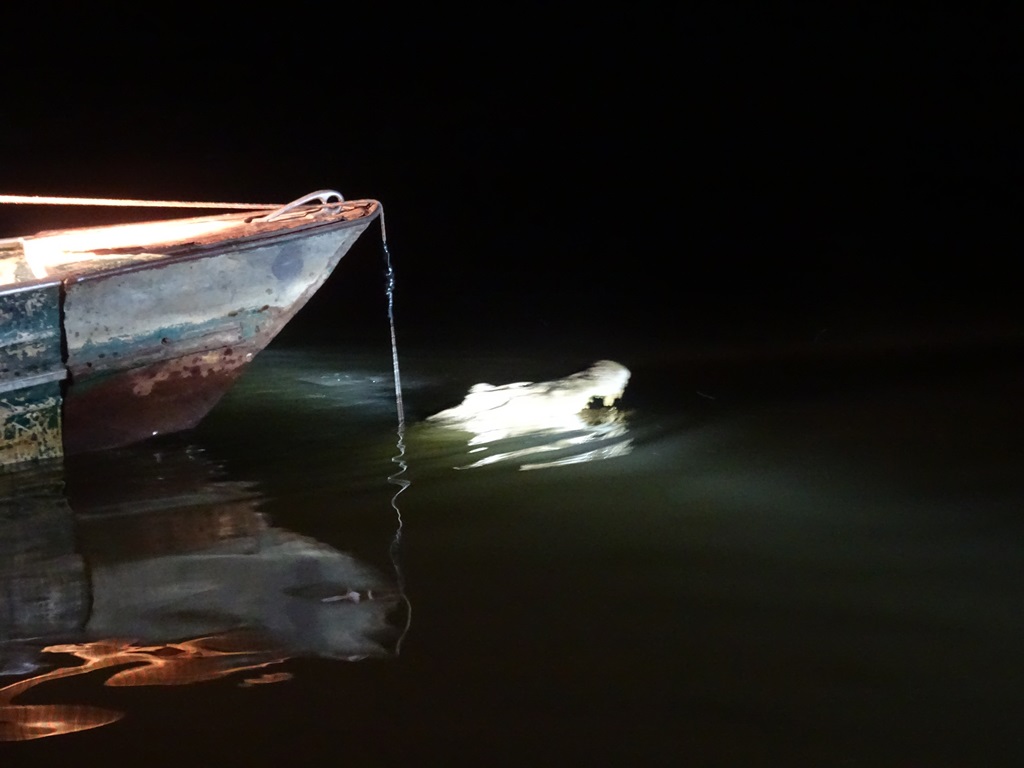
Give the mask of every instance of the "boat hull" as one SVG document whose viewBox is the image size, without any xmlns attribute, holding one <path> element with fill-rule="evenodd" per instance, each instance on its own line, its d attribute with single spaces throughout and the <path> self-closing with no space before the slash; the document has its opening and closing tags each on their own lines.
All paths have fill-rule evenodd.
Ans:
<svg viewBox="0 0 1024 768">
<path fill-rule="evenodd" d="M 61 382 L 67 375 L 62 359 L 60 324 L 60 281 L 32 281 L 0 292 L 0 466 L 32 459 L 45 459 L 60 456 L 62 451 L 61 414 Z"/>
<path fill-rule="evenodd" d="M 367 200 L 284 209 L 272 215 L 255 218 L 242 214 L 117 227 L 57 231 L 0 243 L 0 271 L 8 280 L 0 289 L 0 437 L 0 465 L 123 446 L 156 436 L 196 427 L 255 358 L 322 286 L 346 253 L 380 213 L 377 201 Z M 155 237 L 158 228 L 171 236 Z"/>
<path fill-rule="evenodd" d="M 160 434 L 192 428 L 202 420 L 254 359 L 319 289 L 364 229 L 364 225 L 205 254 L 201 257 L 85 278 L 67 285 L 64 307 L 68 370 L 71 376 L 64 403 L 64 449 L 69 454 L 130 444 Z"/>
</svg>

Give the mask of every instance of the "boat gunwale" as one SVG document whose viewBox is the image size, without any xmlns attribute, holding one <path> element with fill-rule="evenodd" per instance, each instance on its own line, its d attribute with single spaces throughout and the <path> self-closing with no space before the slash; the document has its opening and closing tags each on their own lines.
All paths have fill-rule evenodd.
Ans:
<svg viewBox="0 0 1024 768">
<path fill-rule="evenodd" d="M 24 291 L 30 291 L 49 286 L 61 284 L 65 282 L 61 277 L 51 276 L 36 278 L 29 278 L 10 283 L 0 283 L 0 295 L 7 296 L 15 295 Z"/>
<path fill-rule="evenodd" d="M 203 243 L 192 241 L 99 249 L 93 253 L 112 256 L 123 255 L 127 261 L 134 255 L 150 254 L 162 257 L 158 259 L 143 259 L 105 266 L 94 261 L 88 270 L 76 272 L 72 265 L 58 269 L 46 277 L 32 279 L 10 285 L 14 289 L 31 288 L 53 282 L 75 284 L 101 277 L 108 277 L 174 263 L 182 263 L 247 249 L 258 246 L 279 244 L 290 240 L 304 238 L 314 234 L 352 227 L 366 226 L 379 216 L 381 207 L 378 200 L 362 199 L 342 202 L 344 209 L 331 219 L 306 221 L 294 226 Z M 249 223 L 246 219 L 259 218 L 250 212 L 183 218 L 181 222 L 238 218 L 240 226 Z M 100 226 L 48 231 L 17 239 L 52 236 L 84 229 L 102 229 L 107 227 Z M 357 216 L 349 218 L 344 215 L 358 212 Z M 7 293 L 5 286 L 0 285 L 0 292 Z M 154 219 L 151 223 L 159 223 L 167 220 Z"/>
</svg>

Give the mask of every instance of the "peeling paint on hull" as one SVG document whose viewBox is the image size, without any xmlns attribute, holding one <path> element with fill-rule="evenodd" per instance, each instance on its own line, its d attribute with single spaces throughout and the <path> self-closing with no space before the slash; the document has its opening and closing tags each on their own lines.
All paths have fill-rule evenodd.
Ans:
<svg viewBox="0 0 1024 768">
<path fill-rule="evenodd" d="M 132 444 L 154 436 L 193 428 L 205 417 L 243 372 L 244 367 L 210 369 L 204 375 L 194 376 L 187 372 L 190 360 L 178 360 L 157 363 L 126 372 L 116 372 L 95 378 L 70 388 L 64 409 L 64 448 L 67 455 Z M 139 388 L 138 381 L 147 381 L 146 388 Z"/>
<path fill-rule="evenodd" d="M 0 289 L 0 313 L 19 318 L 26 329 L 45 328 L 37 334 L 50 342 L 46 359 L 52 376 L 67 380 L 49 395 L 27 391 L 16 377 L 39 371 L 29 332 L 0 335 L 0 369 L 8 359 L 30 360 L 0 373 L 0 395 L 7 389 L 49 404 L 56 421 L 56 432 L 33 431 L 69 454 L 127 445 L 156 435 L 192 428 L 211 410 L 254 358 L 320 288 L 349 249 L 380 211 L 377 201 L 358 201 L 338 206 L 321 206 L 277 224 L 237 214 L 188 221 L 232 224 L 228 230 L 183 243 L 149 243 L 132 248 L 92 249 L 82 261 L 50 256 L 48 276 L 61 279 L 49 282 L 48 313 L 30 312 L 36 297 L 21 286 Z M 28 418 L 20 413 L 9 416 L 0 447 L 0 464 L 43 456 L 45 451 L 18 448 L 8 434 Z M 25 245 L 25 261 L 30 261 L 31 249 Z"/>
<path fill-rule="evenodd" d="M 39 459 L 55 458 L 62 455 L 62 426 L 60 417 L 61 401 L 59 385 L 55 382 L 32 386 L 0 395 L 0 465 Z"/>
<path fill-rule="evenodd" d="M 66 375 L 61 352 L 60 317 L 60 283 L 56 281 L 35 281 L 0 290 L 0 466 L 35 459 L 58 458 L 62 453 L 61 406 L 61 381 Z"/>
</svg>

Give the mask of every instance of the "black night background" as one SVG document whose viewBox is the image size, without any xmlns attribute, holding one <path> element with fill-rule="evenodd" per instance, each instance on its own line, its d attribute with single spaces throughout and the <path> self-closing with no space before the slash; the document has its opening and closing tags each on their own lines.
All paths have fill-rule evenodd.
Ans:
<svg viewBox="0 0 1024 768">
<path fill-rule="evenodd" d="M 407 387 L 408 485 L 393 546 L 394 401 L 383 248 L 376 223 L 360 237 L 321 289 L 176 453 L 173 441 L 69 469 L 71 511 L 88 525 L 93 497 L 162 480 L 178 466 L 257 489 L 253 504 L 275 532 L 355 557 L 371 550 L 400 574 L 412 613 L 401 655 L 359 664 L 295 655 L 272 685 L 244 687 L 231 677 L 188 687 L 111 689 L 95 677 L 64 683 L 62 703 L 100 704 L 126 714 L 113 726 L 22 744 L 0 743 L 0 764 L 89 764 L 121 759 L 169 765 L 349 763 L 355 765 L 1019 765 L 1021 757 L 1021 488 L 1022 192 L 1020 19 L 1008 12 L 902 3 L 702 3 L 554 6 L 250 5 L 192 15 L 170 7 L 28 9 L 0 35 L 0 194 L 284 203 L 321 188 L 381 201 L 395 277 L 395 331 Z M 616 454 L 577 457 L 535 472 L 508 461 L 467 468 L 486 449 L 433 432 L 423 417 L 457 403 L 473 383 L 557 378 L 604 357 L 632 368 Z M 0 238 L 71 225 L 153 217 L 151 210 L 0 206 Z M 283 625 L 288 592 L 253 601 Z M 334 593 L 305 612 L 352 608 Z"/>
<path fill-rule="evenodd" d="M 948 337 L 969 326 L 987 337 L 1016 335 L 1017 182 L 1020 170 L 1014 90 L 1020 68 L 1008 20 L 978 14 L 865 8 L 855 11 L 697 4 L 692 10 L 486 13 L 310 10 L 306 16 L 244 33 L 226 18 L 191 28 L 187 18 L 153 20 L 141 10 L 98 21 L 89 14 L 42 34 L 25 27 L 9 52 L 0 160 L 6 193 L 280 202 L 323 187 L 383 201 L 397 277 L 401 334 L 443 334 L 459 328 L 497 340 L 620 335 L 671 342 L 704 339 L 762 344 L 837 341 L 927 330 Z M 365 241 L 302 319 L 349 334 L 381 287 L 375 250 Z M 54 221 L 54 211 L 6 209 L 2 221 L 8 236 Z"/>
</svg>

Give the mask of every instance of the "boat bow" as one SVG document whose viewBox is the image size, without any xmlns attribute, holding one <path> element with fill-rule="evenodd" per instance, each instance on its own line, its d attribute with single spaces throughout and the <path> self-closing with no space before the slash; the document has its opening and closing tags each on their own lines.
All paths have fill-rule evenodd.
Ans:
<svg viewBox="0 0 1024 768">
<path fill-rule="evenodd" d="M 44 455 L 31 445 L 47 445 L 46 454 L 72 453 L 124 445 L 156 435 L 194 427 L 227 391 L 244 369 L 310 299 L 381 210 L 376 200 L 344 201 L 339 194 L 325 189 L 283 206 L 227 214 L 48 232 L 0 241 L 0 315 L 5 320 L 0 338 L 0 424 L 3 428 L 0 464 Z M 61 420 L 46 433 L 30 427 L 29 449 L 11 447 L 32 423 L 51 424 L 55 415 Z M 24 416 L 34 405 L 45 408 L 42 415 Z M 44 392 L 28 388 L 49 383 Z"/>
</svg>

